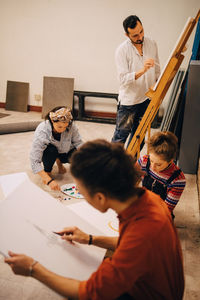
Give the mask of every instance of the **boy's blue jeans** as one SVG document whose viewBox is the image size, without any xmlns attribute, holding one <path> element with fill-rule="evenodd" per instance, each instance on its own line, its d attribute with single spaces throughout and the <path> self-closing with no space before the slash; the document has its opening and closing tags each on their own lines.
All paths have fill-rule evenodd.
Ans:
<svg viewBox="0 0 200 300">
<path fill-rule="evenodd" d="M 149 98 L 143 102 L 139 104 L 127 106 L 125 105 L 119 105 L 117 113 L 116 124 L 116 126 L 114 134 L 112 140 L 112 142 L 118 142 L 125 143 L 128 136 L 130 133 L 130 137 L 128 143 L 128 145 L 131 141 L 143 116 L 150 102 Z M 143 148 L 144 142 L 142 146 Z"/>
</svg>

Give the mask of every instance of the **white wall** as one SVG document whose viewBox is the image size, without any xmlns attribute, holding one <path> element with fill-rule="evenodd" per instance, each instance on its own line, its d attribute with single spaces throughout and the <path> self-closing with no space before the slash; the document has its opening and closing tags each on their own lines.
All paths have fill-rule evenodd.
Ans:
<svg viewBox="0 0 200 300">
<path fill-rule="evenodd" d="M 79 90 L 118 93 L 118 88 L 114 58 L 115 48 L 125 39 L 122 22 L 128 15 L 135 14 L 139 16 L 143 23 L 145 34 L 156 40 L 159 48 L 161 67 L 165 65 L 171 51 L 189 16 L 195 17 L 199 8 L 199 0 L 136 0 L 48 0 L 0 0 L 0 102 L 5 102 L 7 80 L 30 82 L 30 94 L 29 105 L 39 105 L 43 104 L 35 100 L 34 95 L 43 93 L 43 76 L 75 77 L 75 90 Z M 189 43 L 190 47 L 186 53 L 187 57 L 182 64 L 182 68 L 187 66 L 194 35 L 195 29 Z"/>
</svg>

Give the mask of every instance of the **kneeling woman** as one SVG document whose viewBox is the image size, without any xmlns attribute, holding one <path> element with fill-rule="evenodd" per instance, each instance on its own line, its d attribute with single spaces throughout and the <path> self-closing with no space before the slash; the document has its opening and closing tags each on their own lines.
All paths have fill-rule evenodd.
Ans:
<svg viewBox="0 0 200 300">
<path fill-rule="evenodd" d="M 34 138 L 30 155 L 31 165 L 33 173 L 40 175 L 43 181 L 43 183 L 49 185 L 52 190 L 60 190 L 60 187 L 56 181 L 51 177 L 51 173 L 53 166 L 56 161 L 59 173 L 65 173 L 66 171 L 65 166 L 64 168 L 63 163 L 68 163 L 71 155 L 82 143 L 80 135 L 77 128 L 73 122 L 73 118 L 70 109 L 66 107 L 56 107 L 47 114 L 44 121 L 38 125 L 36 129 L 34 134 Z M 44 168 L 43 168 L 41 163 L 43 163 Z"/>
<path fill-rule="evenodd" d="M 168 207 L 170 211 L 173 219 L 174 217 L 173 211 L 178 202 L 185 187 L 185 177 L 182 171 L 178 168 L 174 162 L 175 156 L 176 158 L 178 140 L 176 136 L 171 132 L 156 132 L 150 139 L 148 143 L 149 149 L 149 155 L 145 155 L 138 160 L 138 162 L 141 168 L 145 173 L 142 179 L 142 185 L 148 189 L 159 195 L 164 200 Z"/>
</svg>

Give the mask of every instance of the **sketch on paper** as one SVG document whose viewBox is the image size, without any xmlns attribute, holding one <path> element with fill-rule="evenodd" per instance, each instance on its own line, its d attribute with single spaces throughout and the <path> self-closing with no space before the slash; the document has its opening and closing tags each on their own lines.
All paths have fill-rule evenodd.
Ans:
<svg viewBox="0 0 200 300">
<path fill-rule="evenodd" d="M 38 225 L 35 224 L 29 220 L 25 220 L 30 224 L 38 231 L 47 239 L 47 245 L 49 246 L 57 244 L 59 244 L 60 240 L 54 233 L 43 228 Z"/>
</svg>

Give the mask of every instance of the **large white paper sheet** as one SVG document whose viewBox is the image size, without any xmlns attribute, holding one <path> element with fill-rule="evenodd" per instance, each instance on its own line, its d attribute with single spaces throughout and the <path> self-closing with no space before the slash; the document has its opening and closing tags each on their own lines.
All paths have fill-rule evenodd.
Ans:
<svg viewBox="0 0 200 300">
<path fill-rule="evenodd" d="M 77 214 L 83 219 L 85 220 L 104 233 L 104 235 L 111 236 L 118 236 L 119 234 L 118 229 L 119 225 L 119 221 L 118 220 L 117 215 L 113 210 L 109 209 L 107 212 L 103 213 L 100 212 L 94 208 L 85 201 L 80 201 L 82 202 L 75 203 L 68 206 L 70 210 L 71 210 Z"/>
<path fill-rule="evenodd" d="M 0 184 L 0 202 L 4 200 L 5 199 L 5 195 L 1 186 Z"/>
<path fill-rule="evenodd" d="M 0 183 L 2 191 L 3 191 L 4 197 L 0 198 L 0 201 L 7 196 L 12 192 L 24 181 L 28 179 L 28 175 L 24 172 L 19 172 L 21 173 L 16 173 L 5 175 L 0 176 Z"/>
<path fill-rule="evenodd" d="M 96 270 L 103 259 L 106 250 L 93 246 L 79 244 L 73 245 L 63 240 L 52 232 L 70 226 L 77 226 L 84 231 L 93 234 L 102 235 L 103 233 L 93 226 L 84 220 L 74 212 L 42 190 L 28 180 L 21 183 L 5 200 L 0 203 L 0 251 L 5 254 L 10 250 L 19 253 L 23 253 L 33 257 L 49 269 L 61 275 L 82 280 L 86 280 L 92 272 Z"/>
</svg>

